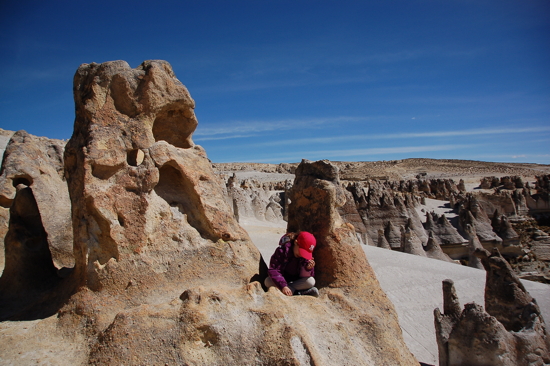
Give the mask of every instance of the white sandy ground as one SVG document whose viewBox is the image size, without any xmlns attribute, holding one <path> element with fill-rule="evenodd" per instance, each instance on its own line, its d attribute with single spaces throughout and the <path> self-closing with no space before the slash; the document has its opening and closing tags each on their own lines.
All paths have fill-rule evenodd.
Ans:
<svg viewBox="0 0 550 366">
<path fill-rule="evenodd" d="M 474 301 L 479 304 L 484 305 L 485 271 L 446 262 L 370 246 L 362 245 L 365 253 L 376 274 L 381 286 L 395 306 L 403 333 L 404 339 L 410 350 L 420 362 L 438 365 L 438 353 L 435 335 L 433 312 L 435 308 L 443 309 L 442 280 L 453 279 L 461 305 Z M 240 223 L 247 231 L 267 263 L 277 246 L 280 238 L 286 231 L 286 222 L 270 223 L 252 219 L 247 219 Z M 529 292 L 537 301 L 546 320 L 550 323 L 550 285 L 529 281 L 522 281 Z M 439 207 L 443 201 L 428 203 L 436 209 L 445 210 Z"/>
</svg>

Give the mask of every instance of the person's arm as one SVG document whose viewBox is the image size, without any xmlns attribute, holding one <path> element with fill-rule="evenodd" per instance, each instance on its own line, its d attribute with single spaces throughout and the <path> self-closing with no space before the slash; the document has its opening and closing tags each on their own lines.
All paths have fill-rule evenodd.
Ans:
<svg viewBox="0 0 550 366">
<path fill-rule="evenodd" d="M 270 265 L 268 270 L 268 274 L 271 278 L 277 287 L 282 290 L 283 288 L 288 287 L 287 281 L 285 279 L 282 272 L 287 261 L 287 247 L 284 245 L 280 245 L 272 256 L 270 261 Z"/>
</svg>

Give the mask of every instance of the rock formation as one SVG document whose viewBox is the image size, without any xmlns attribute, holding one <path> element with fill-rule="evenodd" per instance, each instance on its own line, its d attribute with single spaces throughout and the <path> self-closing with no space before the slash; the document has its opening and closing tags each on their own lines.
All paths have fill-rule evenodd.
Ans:
<svg viewBox="0 0 550 366">
<path fill-rule="evenodd" d="M 16 187 L 17 191 L 10 208 L 9 229 L 4 240 L 5 250 L 5 266 L 0 281 L 0 321 L 9 318 L 15 320 L 23 320 L 35 317 L 45 317 L 54 314 L 73 289 L 70 285 L 71 281 L 67 278 L 68 272 L 58 270 L 54 264 L 48 238 L 32 188 L 20 182 Z"/>
<path fill-rule="evenodd" d="M 9 212 L 9 201 L 2 200 L 0 195 L 0 239 L 3 239 L 8 230 Z M 2 163 L 5 149 L 15 131 L 4 130 L 0 128 L 0 161 Z M 4 259 L 3 248 L 3 244 L 0 240 L 0 268 L 3 268 Z"/>
<path fill-rule="evenodd" d="M 422 244 L 420 240 L 416 235 L 414 231 L 409 228 L 405 228 L 402 233 L 402 247 L 404 252 L 407 253 L 422 256 L 427 256 Z"/>
<path fill-rule="evenodd" d="M 289 365 L 380 364 L 418 365 L 405 345 L 393 306 L 381 289 L 354 232 L 340 217 L 337 210 L 345 201 L 337 170 L 327 162 L 304 163 L 297 169 L 288 214 L 289 229 L 313 231 L 319 242 L 315 255 L 321 297 L 286 297 L 275 287 L 266 292 L 260 287 L 266 271 L 258 251 L 235 219 L 226 200 L 223 183 L 216 175 L 203 149 L 192 142 L 192 134 L 197 124 L 193 102 L 187 90 L 175 77 L 169 64 L 163 61 L 146 61 L 134 70 L 121 60 L 99 64 L 83 64 L 77 71 L 73 82 L 76 109 L 75 130 L 65 149 L 64 166 L 71 200 L 74 249 L 74 270 L 61 274 L 52 261 L 45 227 L 40 220 L 40 209 L 31 184 L 17 184 L 17 193 L 11 206 L 10 224 L 6 246 L 6 269 L 0 281 L 2 319 L 36 319 L 57 312 L 57 316 L 46 320 L 77 344 L 79 363 L 102 364 L 285 364 Z M 20 300 L 27 300 L 27 307 L 14 311 Z M 37 310 L 49 303 L 48 312 Z"/>
<path fill-rule="evenodd" d="M 297 168 L 295 182 L 291 191 L 288 224 L 288 231 L 308 231 L 314 234 L 318 242 L 315 252 L 317 284 L 335 305 L 354 310 L 355 317 L 367 321 L 363 325 L 357 324 L 351 326 L 349 334 L 356 334 L 367 339 L 375 339 L 386 344 L 374 353 L 368 345 L 359 352 L 375 355 L 367 364 L 385 363 L 390 364 L 411 364 L 415 363 L 400 345 L 402 341 L 401 333 L 396 328 L 396 316 L 392 304 L 380 289 L 378 281 L 363 252 L 353 229 L 344 223 L 337 209 L 345 204 L 346 196 L 340 184 L 338 168 L 326 161 L 311 162 L 304 160 Z M 348 359 L 345 363 L 355 363 Z M 386 316 L 379 312 L 385 310 Z"/>
<path fill-rule="evenodd" d="M 175 77 L 168 62 L 148 61 L 133 70 L 123 60 L 101 64 L 84 64 L 77 70 L 74 80 L 76 115 L 75 130 L 65 150 L 65 166 L 73 210 L 73 224 L 75 235 L 76 277 L 88 287 L 98 291 L 109 283 L 109 290 L 123 291 L 131 281 L 153 282 L 159 285 L 166 281 L 166 276 L 173 278 L 175 264 L 190 241 L 196 243 L 198 252 L 207 249 L 200 239 L 232 241 L 248 240 L 247 235 L 234 220 L 224 199 L 222 190 L 203 149 L 192 142 L 191 135 L 198 124 L 193 111 L 194 103 L 187 90 Z M 232 250 L 242 251 L 243 259 L 257 255 L 248 244 L 238 246 Z"/>
<path fill-rule="evenodd" d="M 286 182 L 264 182 L 263 184 L 253 179 L 249 179 L 239 180 L 234 173 L 227 181 L 226 184 L 228 199 L 233 208 L 233 212 L 238 221 L 248 218 L 254 218 L 263 221 L 278 222 L 284 219 L 285 212 Z"/>
<path fill-rule="evenodd" d="M 0 205 L 6 209 L 6 213 L 13 203 L 16 193 L 16 187 L 20 184 L 30 187 L 38 208 L 42 224 L 47 235 L 47 240 L 53 261 L 57 268 L 71 268 L 75 265 L 72 247 L 73 236 L 71 222 L 71 205 L 64 175 L 63 156 L 65 141 L 33 136 L 23 131 L 18 131 L 12 135 L 6 147 L 0 178 Z M 4 229 L 0 229 L 0 235 L 2 235 Z M 7 215 L 3 220 L 7 220 Z"/>
<path fill-rule="evenodd" d="M 481 244 L 490 248 L 497 246 L 501 246 L 503 240 L 495 234 L 491 225 L 491 221 L 479 202 L 476 196 L 470 194 L 461 204 L 459 211 L 459 220 L 460 226 L 470 240 L 469 234 L 466 229 L 468 224 L 475 229 L 475 232 L 481 243 Z"/>
<path fill-rule="evenodd" d="M 454 262 L 447 254 L 443 252 L 437 238 L 434 236 L 432 230 L 429 233 L 429 238 L 425 248 L 426 254 L 427 257 L 454 263 Z"/>
<path fill-rule="evenodd" d="M 484 269 L 484 268 L 479 258 L 475 254 L 477 249 L 478 250 L 484 249 L 479 240 L 474 226 L 468 224 L 466 227 L 466 231 L 468 234 L 469 239 L 468 248 L 468 266 L 474 268 L 480 269 Z"/>
<path fill-rule="evenodd" d="M 495 250 L 493 254 L 483 249 L 477 249 L 476 254 L 481 260 L 486 270 L 485 299 L 485 310 L 481 306 L 474 303 L 467 304 L 461 313 L 453 283 L 449 280 L 443 282 L 444 311 L 443 315 L 438 308 L 434 310 L 436 333 L 439 350 L 439 364 L 443 366 L 466 365 L 497 365 L 514 366 L 550 364 L 550 338 L 546 330 L 545 324 L 535 300 L 527 292 L 504 258 Z"/>
</svg>

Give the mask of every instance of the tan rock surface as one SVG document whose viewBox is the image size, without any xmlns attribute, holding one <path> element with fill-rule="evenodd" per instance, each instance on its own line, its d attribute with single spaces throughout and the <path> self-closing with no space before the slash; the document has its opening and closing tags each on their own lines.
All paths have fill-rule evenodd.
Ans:
<svg viewBox="0 0 550 366">
<path fill-rule="evenodd" d="M 12 135 L 6 147 L 0 178 L 0 205 L 6 210 L 1 212 L 0 225 L 0 235 L 4 236 L 8 217 L 7 213 L 15 197 L 17 185 L 22 184 L 31 187 L 38 206 L 41 218 L 55 265 L 59 268 L 65 267 L 72 268 L 74 264 L 74 257 L 72 251 L 73 236 L 71 222 L 71 206 L 67 186 L 64 175 L 63 160 L 63 152 L 66 141 L 33 136 L 23 131 L 18 131 Z"/>
</svg>

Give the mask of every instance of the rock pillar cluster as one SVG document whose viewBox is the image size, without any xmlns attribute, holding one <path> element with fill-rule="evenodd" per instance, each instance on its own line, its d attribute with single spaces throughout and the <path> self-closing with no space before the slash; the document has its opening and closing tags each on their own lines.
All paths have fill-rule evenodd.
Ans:
<svg viewBox="0 0 550 366">
<path fill-rule="evenodd" d="M 485 301 L 485 308 L 475 303 L 467 303 L 461 312 L 452 280 L 443 281 L 444 305 L 443 314 L 438 308 L 434 310 L 436 333 L 439 351 L 439 366 L 473 365 L 471 366 L 491 365 L 520 366 L 550 364 L 550 337 L 536 301 L 531 297 L 506 261 L 495 248 L 492 254 L 484 249 L 476 249 L 475 254 L 481 261 L 486 270 Z"/>
</svg>

